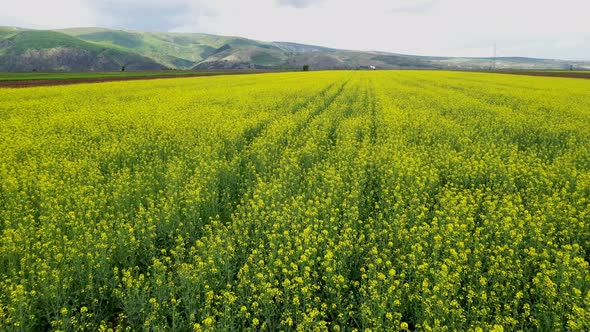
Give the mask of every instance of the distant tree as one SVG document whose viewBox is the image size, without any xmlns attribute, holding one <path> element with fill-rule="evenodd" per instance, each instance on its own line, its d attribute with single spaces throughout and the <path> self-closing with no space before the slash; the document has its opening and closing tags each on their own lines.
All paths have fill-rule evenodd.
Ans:
<svg viewBox="0 0 590 332">
<path fill-rule="evenodd" d="M 121 71 L 124 72 L 125 70 L 125 66 L 124 64 L 121 68 Z"/>
<path fill-rule="evenodd" d="M 573 71 L 574 69 L 574 65 L 572 65 L 574 64 L 570 65 L 570 71 Z"/>
<path fill-rule="evenodd" d="M 303 67 L 303 71 L 309 71 L 309 65 L 304 65 Z"/>
</svg>

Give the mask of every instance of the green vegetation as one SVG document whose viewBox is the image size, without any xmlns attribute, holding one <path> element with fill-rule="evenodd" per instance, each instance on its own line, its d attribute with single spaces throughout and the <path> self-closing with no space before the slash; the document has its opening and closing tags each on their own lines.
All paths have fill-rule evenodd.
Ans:
<svg viewBox="0 0 590 332">
<path fill-rule="evenodd" d="M 124 66 L 129 70 L 160 70 L 166 68 L 151 59 L 129 52 L 112 48 L 82 40 L 62 33 L 51 31 L 22 31 L 10 37 L 0 41 L 0 71 L 54 71 L 58 70 L 69 71 L 110 71 L 119 70 Z"/>
<path fill-rule="evenodd" d="M 61 47 L 79 49 L 87 49 L 98 52 L 104 50 L 104 47 L 86 42 L 76 38 L 61 33 L 50 31 L 23 31 L 8 39 L 10 46 L 9 52 L 14 53 L 23 53 L 30 49 L 44 49 L 57 47 Z"/>
<path fill-rule="evenodd" d="M 142 45 L 143 41 L 141 40 L 143 39 L 141 35 L 137 33 L 132 33 L 121 31 L 105 31 L 103 32 L 97 32 L 79 35 L 77 36 L 84 40 L 92 41 L 97 42 L 108 43 L 113 45 L 131 49 L 136 48 Z"/>
<path fill-rule="evenodd" d="M 41 73 L 33 72 L 35 73 L 24 73 L 4 72 L 0 72 L 0 81 L 34 80 L 58 79 L 73 79 L 96 78 L 125 77 L 138 77 L 161 76 L 174 76 L 197 75 L 201 75 L 218 74 L 218 72 L 208 72 L 186 71 L 163 71 L 141 72 L 132 72 L 127 71 L 123 72 L 63 72 L 57 73 L 53 72 Z"/>
<path fill-rule="evenodd" d="M 180 34 L 153 32 L 138 32 L 90 28 L 80 29 L 65 29 L 60 31 L 84 40 L 119 49 L 140 54 L 147 57 L 154 59 L 166 65 L 171 68 L 190 69 L 205 58 L 216 49 L 239 38 L 225 37 L 202 34 Z"/>
<path fill-rule="evenodd" d="M 133 56 L 134 70 L 148 70 L 168 68 L 185 70 L 190 69 L 204 70 L 215 69 L 284 69 L 299 70 L 305 63 L 314 69 L 365 69 L 373 66 L 379 69 L 457 69 L 480 70 L 490 68 L 492 58 L 459 58 L 404 55 L 381 52 L 365 52 L 333 49 L 324 47 L 284 42 L 263 42 L 244 38 L 194 33 L 171 33 L 115 30 L 100 28 L 77 28 L 52 31 L 32 31 L 19 37 L 22 31 L 11 28 L 0 28 L 0 55 L 13 48 L 13 58 L 7 59 L 0 58 L 0 70 L 25 71 L 32 69 L 28 65 L 31 56 L 35 59 L 36 65 L 44 70 L 112 70 L 123 65 Z M 512 57 L 496 59 L 496 68 L 501 69 L 558 70 L 568 68 L 572 64 L 578 67 L 590 67 L 590 63 L 581 61 L 573 62 L 568 61 Z M 92 63 L 91 58 L 102 57 L 108 58 L 106 68 L 99 68 L 104 61 Z M 67 48 L 75 51 L 55 52 L 55 48 Z M 51 49 L 53 52 L 38 52 L 39 48 Z M 11 45 L 9 38 L 14 38 L 18 45 Z"/>
<path fill-rule="evenodd" d="M 0 27 L 0 40 L 8 38 L 16 34 L 20 31 L 16 28 L 6 27 Z"/>
<path fill-rule="evenodd" d="M 590 331 L 590 107 L 590 81 L 482 73 L 414 71 L 320 71 L 127 82 L 0 90 L 0 331 Z"/>
<path fill-rule="evenodd" d="M 402 67 L 417 68 L 432 68 L 433 64 L 430 61 L 406 56 L 384 55 L 375 56 L 373 59 L 384 62 L 388 64 L 395 65 Z"/>
</svg>

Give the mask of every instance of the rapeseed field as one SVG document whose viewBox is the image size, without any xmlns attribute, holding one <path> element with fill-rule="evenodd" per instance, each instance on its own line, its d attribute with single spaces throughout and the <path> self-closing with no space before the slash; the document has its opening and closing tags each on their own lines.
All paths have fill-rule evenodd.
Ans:
<svg viewBox="0 0 590 332">
<path fill-rule="evenodd" d="M 120 82 L 23 89 L 0 89 L 0 331 L 590 331 L 590 81 L 478 73 L 412 71 L 354 72 L 339 71 Z"/>
</svg>

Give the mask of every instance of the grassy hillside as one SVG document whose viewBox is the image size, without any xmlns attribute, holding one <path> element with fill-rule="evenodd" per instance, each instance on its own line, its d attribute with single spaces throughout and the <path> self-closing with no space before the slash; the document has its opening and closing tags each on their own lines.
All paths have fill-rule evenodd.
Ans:
<svg viewBox="0 0 590 332">
<path fill-rule="evenodd" d="M 116 70 L 127 64 L 129 69 L 143 70 L 164 68 L 205 70 L 216 69 L 285 69 L 298 70 L 307 64 L 312 69 L 365 69 L 373 67 L 380 69 L 439 69 L 484 70 L 492 67 L 493 58 L 481 58 L 430 57 L 379 52 L 340 50 L 320 46 L 283 42 L 265 42 L 237 37 L 192 33 L 147 32 L 130 30 L 92 28 L 73 28 L 51 31 L 25 31 L 15 28 L 0 28 L 0 55 L 12 54 L 10 58 L 1 58 L 0 70 L 29 71 L 34 69 L 51 70 Z M 509 57 L 496 59 L 494 67 L 498 69 L 554 70 L 567 69 L 572 64 L 579 68 L 590 68 L 590 62 L 575 62 L 556 60 Z"/>
<path fill-rule="evenodd" d="M 283 50 L 276 46 L 269 43 L 263 43 L 245 39 L 236 38 L 229 41 L 225 44 L 211 53 L 208 58 L 197 65 L 194 69 L 204 69 L 219 68 L 234 69 L 255 68 L 259 69 L 270 68 L 286 68 L 285 63 L 289 60 L 289 55 Z"/>
<path fill-rule="evenodd" d="M 172 68 L 185 69 L 191 68 L 201 61 L 205 59 L 217 49 L 225 44 L 229 43 L 236 38 L 209 35 L 203 34 L 181 34 L 154 32 L 144 32 L 102 29 L 98 28 L 76 28 L 72 29 L 65 29 L 60 31 L 83 40 L 109 46 L 123 50 L 134 52 L 153 59 Z"/>
<path fill-rule="evenodd" d="M 85 41 L 62 33 L 51 31 L 22 31 L 0 41 L 0 71 L 40 71 L 63 70 L 69 71 L 98 70 L 120 70 L 124 65 L 127 70 L 155 70 L 166 69 L 164 66 L 149 58 L 133 53 Z"/>
<path fill-rule="evenodd" d="M 312 69 L 349 69 L 366 68 L 373 66 L 383 69 L 414 68 L 438 68 L 434 63 L 411 56 L 399 56 L 386 53 L 378 54 L 370 52 L 347 51 L 318 46 L 284 42 L 264 42 L 243 38 L 191 33 L 172 33 L 129 31 L 94 28 L 73 28 L 60 31 L 83 40 L 137 53 L 151 58 L 172 68 L 185 69 L 299 69 L 304 65 L 310 65 Z"/>
<path fill-rule="evenodd" d="M 64 34 L 51 31 L 24 31 L 16 33 L 12 38 L 7 39 L 6 46 L 10 46 L 5 50 L 14 53 L 24 52 L 30 49 L 44 49 L 56 47 L 64 47 L 82 49 L 96 50 L 100 48 L 100 46 L 88 43 Z"/>
<path fill-rule="evenodd" d="M 17 34 L 22 31 L 22 29 L 11 27 L 0 27 L 0 41 L 4 39 L 8 38 Z"/>
</svg>

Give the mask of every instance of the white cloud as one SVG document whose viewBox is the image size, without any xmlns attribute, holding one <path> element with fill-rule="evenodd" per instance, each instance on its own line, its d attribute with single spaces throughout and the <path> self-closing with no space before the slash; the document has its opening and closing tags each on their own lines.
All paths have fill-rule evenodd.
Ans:
<svg viewBox="0 0 590 332">
<path fill-rule="evenodd" d="M 0 25 L 17 25 L 29 27 L 102 26 L 124 28 L 210 33 L 241 36 L 270 41 L 276 40 L 306 43 L 347 49 L 380 50 L 401 53 L 429 55 L 490 56 L 492 45 L 498 44 L 498 55 L 517 56 L 553 57 L 590 60 L 590 24 L 586 16 L 590 9 L 590 2 L 586 0 L 541 1 L 535 0 L 365 0 L 361 2 L 348 0 L 144 0 L 27 0 L 7 1 L 0 12 Z"/>
<path fill-rule="evenodd" d="M 217 14 L 207 5 L 205 1 L 185 0 L 95 0 L 87 2 L 99 18 L 103 25 L 110 27 L 154 31 L 152 30 L 169 31 L 178 28 L 179 26 L 195 24 L 201 16 L 213 16 Z"/>
<path fill-rule="evenodd" d="M 304 8 L 320 2 L 323 0 L 277 0 L 279 4 L 285 6 L 289 6 L 297 8 Z"/>
<path fill-rule="evenodd" d="M 4 25 L 19 26 L 31 28 L 62 28 L 74 26 L 91 26 L 98 23 L 95 14 L 89 6 L 87 2 L 82 0 L 56 0 L 52 1 L 36 0 L 3 0 L 0 6 L 0 26 Z"/>
<path fill-rule="evenodd" d="M 584 39 L 579 38 L 577 39 L 564 39 L 556 41 L 552 46 L 556 48 L 574 48 L 586 45 Z"/>
<path fill-rule="evenodd" d="M 408 0 L 406 1 L 400 1 L 395 3 L 395 7 L 393 7 L 392 12 L 397 13 L 401 13 L 414 14 L 423 13 L 429 10 L 436 4 L 436 0 L 418 0 L 412 1 Z"/>
</svg>

